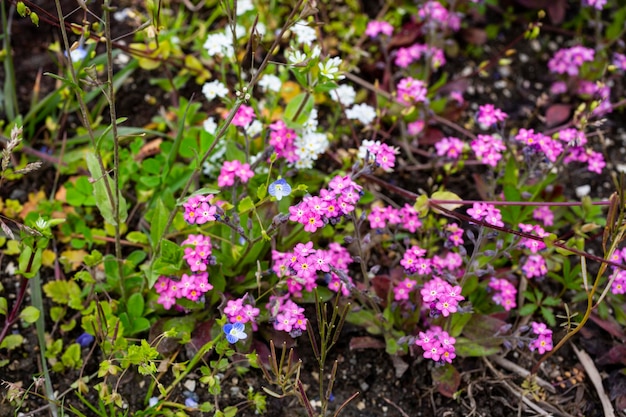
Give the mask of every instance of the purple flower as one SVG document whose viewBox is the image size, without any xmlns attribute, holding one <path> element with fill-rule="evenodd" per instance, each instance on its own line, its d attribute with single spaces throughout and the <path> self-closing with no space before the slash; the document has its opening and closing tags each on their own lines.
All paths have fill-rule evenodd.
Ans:
<svg viewBox="0 0 626 417">
<path fill-rule="evenodd" d="M 82 347 L 88 347 L 92 344 L 94 340 L 94 336 L 88 333 L 84 332 L 79 336 L 77 337 L 76 342 Z"/>
</svg>

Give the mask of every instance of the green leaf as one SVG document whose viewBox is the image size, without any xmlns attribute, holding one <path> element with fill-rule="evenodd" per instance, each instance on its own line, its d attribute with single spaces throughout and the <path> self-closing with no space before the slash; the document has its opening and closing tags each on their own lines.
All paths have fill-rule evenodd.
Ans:
<svg viewBox="0 0 626 417">
<path fill-rule="evenodd" d="M 165 205 L 162 199 L 159 199 L 150 220 L 151 227 L 150 234 L 153 249 L 156 248 L 163 237 L 167 223 L 168 218 L 169 214 Z"/>
<path fill-rule="evenodd" d="M 447 363 L 442 366 L 439 366 L 432 369 L 431 374 L 433 380 L 433 384 L 437 386 L 439 393 L 446 397 L 451 398 L 457 393 L 461 380 L 461 375 L 455 367 L 448 363 Z"/>
<path fill-rule="evenodd" d="M 64 305 L 68 305 L 73 308 L 79 310 L 83 307 L 80 298 L 81 290 L 77 283 L 73 281 L 57 280 L 46 283 L 43 287 L 45 294 L 55 302 Z"/>
<path fill-rule="evenodd" d="M 457 356 L 462 357 L 478 357 L 487 356 L 498 353 L 500 350 L 500 348 L 496 346 L 485 346 L 474 341 L 468 339 L 464 337 L 456 338 L 455 349 Z"/>
<path fill-rule="evenodd" d="M 288 103 L 285 109 L 284 118 L 285 123 L 290 127 L 295 127 L 302 126 L 307 121 L 314 106 L 314 100 L 312 94 L 300 93 Z"/>
<path fill-rule="evenodd" d="M 74 343 L 67 347 L 61 357 L 61 362 L 68 368 L 73 369 L 77 369 L 81 367 L 83 362 L 81 356 L 81 347 L 78 343 Z"/>
<path fill-rule="evenodd" d="M 451 326 L 449 332 L 450 336 L 454 337 L 458 337 L 462 332 L 464 326 L 468 323 L 472 316 L 472 314 L 468 313 L 459 313 L 451 315 Z"/>
<path fill-rule="evenodd" d="M 0 297 L 0 315 L 6 315 L 8 311 L 8 306 L 7 299 L 4 297 Z"/>
<path fill-rule="evenodd" d="M 543 317 L 551 328 L 556 326 L 556 319 L 554 314 L 551 309 L 542 306 L 540 309 Z"/>
<path fill-rule="evenodd" d="M 462 200 L 459 196 L 454 193 L 447 191 L 437 191 L 431 195 L 431 199 L 436 200 L 443 200 L 460 201 Z M 438 204 L 443 208 L 452 211 L 462 206 L 463 204 L 446 203 L 448 204 Z M 444 213 L 439 210 L 433 208 L 433 211 L 440 214 Z"/>
<path fill-rule="evenodd" d="M 144 307 L 144 301 L 143 296 L 139 293 L 134 293 L 128 298 L 127 305 L 127 310 L 131 320 L 134 318 L 138 318 L 143 315 Z"/>
<path fill-rule="evenodd" d="M 531 314 L 537 310 L 537 305 L 533 304 L 526 304 L 521 308 L 519 309 L 518 314 L 521 316 L 527 316 Z"/>
<path fill-rule="evenodd" d="M 6 348 L 8 350 L 12 350 L 22 345 L 22 344 L 24 340 L 23 336 L 22 336 L 18 334 L 8 334 L 0 344 L 0 349 L 2 349 Z"/>
<path fill-rule="evenodd" d="M 28 306 L 22 310 L 20 314 L 20 318 L 26 322 L 30 324 L 31 324 L 37 321 L 40 315 L 40 311 L 36 307 L 30 306 Z"/>
<path fill-rule="evenodd" d="M 114 194 L 115 189 L 113 181 L 108 174 L 103 172 L 95 155 L 90 152 L 85 155 L 86 161 L 92 178 L 95 180 L 93 184 L 94 188 L 94 195 L 97 207 L 107 223 L 112 225 L 116 225 L 114 214 L 114 206 L 118 203 L 117 198 Z M 127 220 L 127 204 L 122 195 L 119 201 L 119 215 L 121 224 Z M 109 196 L 107 189 L 107 184 L 112 194 L 112 202 Z"/>
<path fill-rule="evenodd" d="M 248 196 L 243 199 L 242 199 L 238 205 L 238 211 L 241 215 L 242 214 L 254 208 L 254 204 L 252 200 L 249 196 Z"/>
</svg>

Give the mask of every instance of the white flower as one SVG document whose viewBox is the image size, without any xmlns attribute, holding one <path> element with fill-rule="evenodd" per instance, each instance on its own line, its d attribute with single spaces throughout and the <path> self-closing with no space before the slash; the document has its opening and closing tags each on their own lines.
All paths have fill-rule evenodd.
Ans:
<svg viewBox="0 0 626 417">
<path fill-rule="evenodd" d="M 335 79 L 339 80 L 345 77 L 339 74 L 339 67 L 343 61 L 338 57 L 334 57 L 329 59 L 324 63 L 320 62 L 318 65 L 320 70 L 320 75 L 331 80 L 335 80 Z"/>
<path fill-rule="evenodd" d="M 315 45 L 311 50 L 310 55 L 311 59 L 314 59 L 320 56 L 321 51 L 321 47 L 319 45 Z"/>
<path fill-rule="evenodd" d="M 348 107 L 353 104 L 356 97 L 356 92 L 352 86 L 348 85 L 340 85 L 339 87 L 331 91 L 330 90 L 330 95 L 333 100 L 340 102 L 343 106 Z"/>
<path fill-rule="evenodd" d="M 207 54 L 212 57 L 215 56 L 219 56 L 234 57 L 234 50 L 232 44 L 232 37 L 228 37 L 223 33 L 215 33 L 207 36 L 207 38 L 204 44 L 204 48 L 207 50 Z"/>
<path fill-rule="evenodd" d="M 279 92 L 282 86 L 282 83 L 279 77 L 271 74 L 266 74 L 259 80 L 258 84 L 263 90 L 268 91 Z"/>
<path fill-rule="evenodd" d="M 316 130 L 318 126 L 318 114 L 317 109 L 313 108 L 310 114 L 308 119 L 303 125 L 303 131 L 304 133 L 308 133 L 312 132 Z"/>
<path fill-rule="evenodd" d="M 253 137 L 257 135 L 261 132 L 263 128 L 262 123 L 258 120 L 255 119 L 245 128 L 246 134 L 251 137 Z"/>
<path fill-rule="evenodd" d="M 310 46 L 313 41 L 317 39 L 316 31 L 304 22 L 297 22 L 291 29 L 292 32 L 295 33 L 298 43 L 308 45 Z"/>
<path fill-rule="evenodd" d="M 374 108 L 366 104 L 358 104 L 349 109 L 346 110 L 346 115 L 348 119 L 358 120 L 365 125 L 370 124 L 376 117 L 376 113 Z"/>
<path fill-rule="evenodd" d="M 253 5 L 251 0 L 237 0 L 237 15 L 240 16 L 246 13 L 246 12 L 254 10 L 254 5 Z"/>
<path fill-rule="evenodd" d="M 289 53 L 287 57 L 290 64 L 295 65 L 303 63 L 307 58 L 307 57 L 302 51 L 296 50 Z"/>
<path fill-rule="evenodd" d="M 202 90 L 203 93 L 209 101 L 213 100 L 216 97 L 225 98 L 229 91 L 219 80 L 213 80 L 215 81 L 208 82 L 203 85 Z"/>
<path fill-rule="evenodd" d="M 240 39 L 246 36 L 247 32 L 246 28 L 243 26 L 239 24 L 236 24 L 235 28 L 235 32 L 237 39 Z"/>
<path fill-rule="evenodd" d="M 215 135 L 218 126 L 215 121 L 213 117 L 209 117 L 203 122 L 203 126 L 205 130 L 205 131 L 212 135 Z"/>
<path fill-rule="evenodd" d="M 365 159 L 367 152 L 372 145 L 375 145 L 380 146 L 381 142 L 380 141 L 364 140 L 363 140 L 360 147 L 359 147 L 357 156 L 361 159 L 366 160 Z M 370 160 L 375 160 L 375 155 L 369 152 L 369 156 Z"/>
</svg>

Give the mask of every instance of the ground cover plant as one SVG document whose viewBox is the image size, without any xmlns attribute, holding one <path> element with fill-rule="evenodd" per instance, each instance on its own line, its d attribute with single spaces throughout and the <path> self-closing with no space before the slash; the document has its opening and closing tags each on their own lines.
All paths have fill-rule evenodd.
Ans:
<svg viewBox="0 0 626 417">
<path fill-rule="evenodd" d="M 2 2 L 3 50 L 1 212 L 0 351 L 1 415 L 55 415 L 376 416 L 459 415 L 623 415 L 626 408 L 624 364 L 626 270 L 624 172 L 624 94 L 626 5 L 619 1 L 560 2 L 488 0 L 456 2 L 431 1 L 191 1 L 73 2 L 56 0 L 45 7 L 30 1 Z"/>
</svg>

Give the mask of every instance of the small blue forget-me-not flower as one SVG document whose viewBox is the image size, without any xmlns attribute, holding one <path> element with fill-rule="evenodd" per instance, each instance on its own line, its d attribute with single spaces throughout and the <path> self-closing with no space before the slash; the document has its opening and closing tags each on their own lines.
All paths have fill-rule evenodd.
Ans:
<svg viewBox="0 0 626 417">
<path fill-rule="evenodd" d="M 280 178 L 274 182 L 269 185 L 268 189 L 269 195 L 274 196 L 277 200 L 281 200 L 284 197 L 289 195 L 292 190 L 291 186 L 287 183 L 285 179 Z"/>
<path fill-rule="evenodd" d="M 243 323 L 236 322 L 238 323 L 228 323 L 224 325 L 223 330 L 229 343 L 233 344 L 240 340 L 246 339 L 247 335 L 244 331 L 245 327 Z"/>
</svg>

